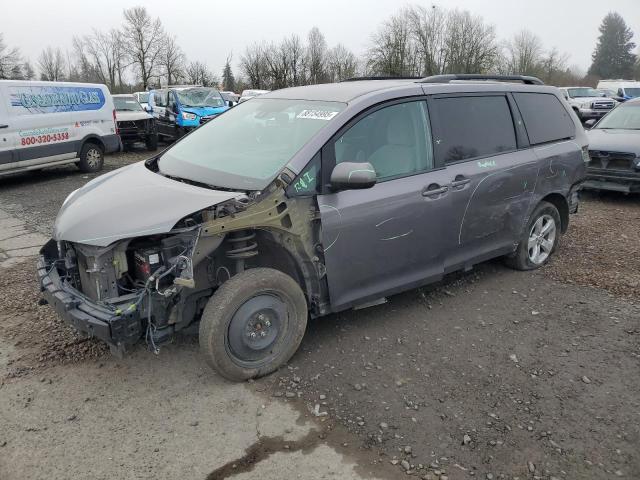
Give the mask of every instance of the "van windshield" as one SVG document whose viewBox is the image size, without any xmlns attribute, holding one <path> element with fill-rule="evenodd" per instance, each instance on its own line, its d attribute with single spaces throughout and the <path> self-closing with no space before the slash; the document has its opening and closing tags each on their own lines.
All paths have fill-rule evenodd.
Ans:
<svg viewBox="0 0 640 480">
<path fill-rule="evenodd" d="M 218 90 L 211 88 L 190 88 L 176 91 L 180 104 L 186 107 L 217 107 L 224 106 L 224 102 Z"/>
<path fill-rule="evenodd" d="M 640 88 L 626 88 L 624 89 L 625 95 L 630 97 L 635 98 L 640 96 Z"/>
<path fill-rule="evenodd" d="M 165 152 L 158 161 L 160 173 L 218 187 L 240 190 L 262 190 L 303 146 L 345 108 L 345 103 L 298 100 L 257 98 L 241 104 L 199 128 Z"/>
</svg>

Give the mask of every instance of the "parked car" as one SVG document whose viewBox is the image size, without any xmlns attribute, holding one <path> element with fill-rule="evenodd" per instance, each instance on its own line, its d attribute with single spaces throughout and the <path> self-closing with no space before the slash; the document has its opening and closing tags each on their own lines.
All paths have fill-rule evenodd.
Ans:
<svg viewBox="0 0 640 480">
<path fill-rule="evenodd" d="M 270 92 L 269 90 L 263 90 L 253 89 L 251 90 L 243 90 L 243 91 L 239 99 L 239 103 L 241 103 L 257 96 L 263 95 Z"/>
<path fill-rule="evenodd" d="M 604 97 L 602 93 L 590 87 L 564 87 L 559 89 L 565 98 L 577 115 L 580 120 L 584 122 L 590 119 L 597 119 L 602 117 L 617 105 L 617 102 L 611 98 Z"/>
<path fill-rule="evenodd" d="M 602 80 L 598 82 L 597 89 L 606 89 L 615 91 L 617 96 L 621 98 L 621 101 L 625 101 L 633 98 L 640 97 L 640 81 L 632 80 Z"/>
<path fill-rule="evenodd" d="M 134 92 L 133 95 L 140 104 L 145 111 L 148 111 L 149 107 L 149 92 Z"/>
<path fill-rule="evenodd" d="M 223 98 L 229 107 L 232 107 L 236 105 L 239 101 L 240 96 L 237 94 L 231 91 L 221 91 L 220 93 Z"/>
<path fill-rule="evenodd" d="M 590 160 L 587 170 L 587 180 L 584 184 L 584 188 L 603 190 L 613 190 L 627 193 L 634 192 L 640 192 L 640 98 L 625 102 L 599 121 L 587 132 Z"/>
<path fill-rule="evenodd" d="M 622 102 L 626 100 L 622 97 L 618 96 L 618 95 L 615 91 L 605 88 L 596 88 L 595 90 L 602 96 L 607 98 L 611 98 L 617 101 L 618 102 Z"/>
<path fill-rule="evenodd" d="M 174 140 L 180 138 L 191 131 L 229 109 L 219 91 L 214 88 L 197 86 L 177 86 L 163 89 L 150 91 L 149 102 L 152 115 L 157 119 L 158 134 L 169 140 Z"/>
<path fill-rule="evenodd" d="M 153 151 L 157 149 L 158 143 L 158 133 L 155 118 L 144 110 L 134 95 L 124 94 L 113 95 L 113 99 L 116 110 L 116 118 L 119 134 L 124 147 L 127 148 L 138 142 L 144 143 L 149 151 Z"/>
<path fill-rule="evenodd" d="M 72 163 L 76 163 L 82 172 L 95 172 L 101 170 L 103 163 L 103 154 L 120 150 L 120 140 L 117 134 L 114 105 L 106 85 L 62 82 L 0 80 L 0 175 Z"/>
<path fill-rule="evenodd" d="M 57 218 L 52 239 L 42 248 L 37 270 L 45 297 L 73 327 L 105 341 L 118 353 L 145 337 L 153 349 L 176 332 L 199 324 L 200 347 L 210 365 L 227 378 L 241 380 L 269 374 L 291 358 L 304 335 L 307 318 L 375 304 L 387 296 L 439 280 L 447 273 L 467 269 L 488 259 L 504 255 L 508 264 L 519 270 L 535 269 L 548 262 L 578 205 L 578 189 L 584 177 L 587 142 L 585 132 L 556 89 L 533 78 L 446 75 L 417 80 L 352 81 L 279 90 L 241 104 L 187 136 L 156 157 L 106 174 L 69 195 Z M 495 82 L 491 79 L 521 81 L 526 84 Z"/>
</svg>

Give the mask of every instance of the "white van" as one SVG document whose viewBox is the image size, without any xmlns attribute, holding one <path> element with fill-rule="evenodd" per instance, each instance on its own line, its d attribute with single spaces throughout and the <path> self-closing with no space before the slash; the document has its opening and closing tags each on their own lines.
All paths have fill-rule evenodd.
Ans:
<svg viewBox="0 0 640 480">
<path fill-rule="evenodd" d="M 106 85 L 58 82 L 0 80 L 0 176 L 12 173 L 71 163 L 76 163 L 82 172 L 96 172 L 102 168 L 104 153 L 119 151 L 121 144 L 116 125 L 114 104 Z"/>
<path fill-rule="evenodd" d="M 630 80 L 600 80 L 597 86 L 598 89 L 606 89 L 615 92 L 617 96 L 623 100 L 627 100 L 633 98 L 640 97 L 640 81 Z"/>
</svg>

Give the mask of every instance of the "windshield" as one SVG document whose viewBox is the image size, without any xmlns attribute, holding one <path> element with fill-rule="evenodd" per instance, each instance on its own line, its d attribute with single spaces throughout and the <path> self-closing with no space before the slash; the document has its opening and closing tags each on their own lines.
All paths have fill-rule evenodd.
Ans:
<svg viewBox="0 0 640 480">
<path fill-rule="evenodd" d="M 224 106 L 224 102 L 218 90 L 211 88 L 191 88 L 187 89 L 176 91 L 180 104 L 186 107 L 217 107 Z"/>
<path fill-rule="evenodd" d="M 640 103 L 633 103 L 626 103 L 618 106 L 602 119 L 595 127 L 597 129 L 625 129 L 640 130 Z"/>
<path fill-rule="evenodd" d="M 115 107 L 117 111 L 138 111 L 143 110 L 141 106 L 136 99 L 132 96 L 128 96 L 126 97 L 113 97 Z"/>
<path fill-rule="evenodd" d="M 240 190 L 259 190 L 264 188 L 289 161 L 313 136 L 330 122 L 347 105 L 343 103 L 259 98 L 243 103 L 197 129 L 187 137 L 165 152 L 158 162 L 161 173 L 221 187 Z"/>
<path fill-rule="evenodd" d="M 571 98 L 592 97 L 599 97 L 603 96 L 603 94 L 592 88 L 583 87 L 585 88 L 572 88 L 568 89 L 568 93 Z"/>
<path fill-rule="evenodd" d="M 624 91 L 626 96 L 634 98 L 640 96 L 640 88 L 625 88 Z"/>
<path fill-rule="evenodd" d="M 137 96 L 140 103 L 148 103 L 149 95 L 149 93 L 145 93 L 138 93 Z"/>
</svg>

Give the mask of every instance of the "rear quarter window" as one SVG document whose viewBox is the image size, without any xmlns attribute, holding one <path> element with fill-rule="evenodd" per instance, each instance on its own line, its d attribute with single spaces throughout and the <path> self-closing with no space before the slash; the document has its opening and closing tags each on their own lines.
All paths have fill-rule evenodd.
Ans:
<svg viewBox="0 0 640 480">
<path fill-rule="evenodd" d="M 552 142 L 575 137 L 575 125 L 569 114 L 560 101 L 555 95 L 543 93 L 512 93 L 515 99 L 521 114 L 523 118 L 530 142 L 533 145 Z"/>
</svg>

